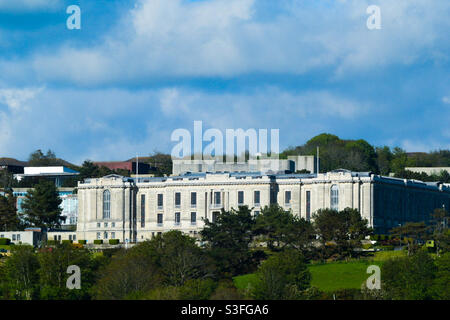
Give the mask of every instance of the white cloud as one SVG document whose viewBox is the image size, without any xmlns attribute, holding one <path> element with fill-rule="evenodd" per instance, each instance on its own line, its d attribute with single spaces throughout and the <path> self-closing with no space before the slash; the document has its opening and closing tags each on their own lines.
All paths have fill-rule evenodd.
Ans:
<svg viewBox="0 0 450 320">
<path fill-rule="evenodd" d="M 446 104 L 450 104 L 450 97 L 446 96 L 445 95 L 442 99 L 442 102 Z"/>
<path fill-rule="evenodd" d="M 444 12 L 449 10 L 450 4 L 449 0 L 435 0 L 431 7 L 428 0 L 378 0 L 382 13 L 382 30 L 369 31 L 366 26 L 368 0 L 353 0 L 336 2 L 325 8 L 318 0 L 307 4 L 295 1 L 278 2 L 285 9 L 269 18 L 261 19 L 259 9 L 263 2 L 255 0 L 218 0 L 191 2 L 179 0 L 140 0 L 137 6 L 115 25 L 107 36 L 96 46 L 88 48 L 76 48 L 67 43 L 52 52 L 38 52 L 26 61 L 16 62 L 13 76 L 35 74 L 42 80 L 58 82 L 62 81 L 84 85 L 92 85 L 152 79 L 162 77 L 187 77 L 210 76 L 229 77 L 257 72 L 272 73 L 301 74 L 328 66 L 339 76 L 344 76 L 351 72 L 367 72 L 392 65 L 407 65 L 419 61 L 448 61 L 448 48 L 447 33 L 450 23 Z M 3 60 L 3 65 L 11 63 Z"/>
</svg>

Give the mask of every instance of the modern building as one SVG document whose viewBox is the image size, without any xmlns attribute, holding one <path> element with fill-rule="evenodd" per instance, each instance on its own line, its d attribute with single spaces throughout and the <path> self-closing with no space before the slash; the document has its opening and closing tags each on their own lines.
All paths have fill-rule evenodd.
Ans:
<svg viewBox="0 0 450 320">
<path fill-rule="evenodd" d="M 251 159 L 246 162 L 229 163 L 215 160 L 173 160 L 172 171 L 172 175 L 176 176 L 188 173 L 201 173 L 224 172 L 233 173 L 240 172 L 281 173 L 294 173 L 305 169 L 311 173 L 317 173 L 317 164 L 314 156 L 289 156 L 288 159 Z"/>
<path fill-rule="evenodd" d="M 40 242 L 44 239 L 45 235 L 43 234 L 39 228 L 32 228 L 28 229 L 25 229 L 25 231 L 0 231 L 0 238 L 6 238 L 10 239 L 12 243 L 16 245 L 21 244 L 26 244 L 34 246 L 38 246 Z"/>
<path fill-rule="evenodd" d="M 62 187 L 58 189 L 59 198 L 60 197 L 62 201 L 60 206 L 62 210 L 61 215 L 66 218 L 62 223 L 63 228 L 71 226 L 75 226 L 77 222 L 78 208 L 78 199 L 77 195 L 73 193 L 75 188 L 62 188 Z M 17 199 L 17 210 L 19 214 L 23 212 L 22 204 L 28 192 L 29 188 L 13 188 L 13 194 Z"/>
<path fill-rule="evenodd" d="M 24 167 L 24 173 L 20 174 L 14 174 L 15 178 L 19 181 L 27 177 L 44 177 L 49 179 L 54 180 L 56 186 L 61 187 L 63 183 L 66 178 L 73 177 L 79 175 L 79 172 L 63 166 L 48 166 L 44 167 Z"/>
<path fill-rule="evenodd" d="M 264 174 L 256 172 L 238 173 L 200 173 L 158 178 L 142 178 L 136 179 L 113 175 L 95 179 L 88 179 L 78 184 L 78 211 L 77 238 L 91 242 L 96 239 L 118 239 L 122 242 L 135 242 L 149 239 L 157 234 L 171 230 L 179 230 L 194 236 L 204 227 L 203 219 L 214 220 L 222 209 L 229 210 L 244 205 L 250 206 L 254 215 L 258 215 L 263 207 L 275 202 L 295 215 L 310 220 L 318 209 L 327 208 L 342 210 L 348 207 L 358 209 L 361 214 L 378 233 L 385 233 L 392 228 L 409 221 L 426 221 L 435 208 L 450 208 L 450 186 L 437 183 L 426 183 L 419 181 L 393 178 L 376 175 L 368 172 L 353 172 L 346 170 L 336 170 L 328 173 L 312 174 Z"/>
<path fill-rule="evenodd" d="M 450 173 L 450 167 L 406 167 L 405 170 L 410 171 L 417 173 L 425 173 L 428 175 L 434 175 L 432 174 L 439 175 L 443 171 Z"/>
<path fill-rule="evenodd" d="M 19 174 L 24 173 L 24 167 L 26 166 L 26 162 L 24 162 L 11 158 L 0 158 L 0 170 L 5 170 L 11 173 L 15 174 Z"/>
</svg>

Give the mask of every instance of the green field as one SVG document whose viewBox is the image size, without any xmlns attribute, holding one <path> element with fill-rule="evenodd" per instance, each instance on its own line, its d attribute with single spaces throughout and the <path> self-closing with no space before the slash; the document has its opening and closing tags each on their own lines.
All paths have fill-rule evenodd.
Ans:
<svg viewBox="0 0 450 320">
<path fill-rule="evenodd" d="M 312 278 L 311 285 L 318 288 L 323 291 L 330 292 L 342 289 L 360 289 L 362 284 L 370 275 L 366 273 L 368 265 L 377 265 L 381 267 L 382 263 L 387 259 L 406 255 L 405 251 L 385 251 L 383 252 L 377 252 L 374 256 L 366 260 L 354 260 L 347 262 L 336 262 L 321 264 L 313 264 L 308 267 L 311 273 Z M 247 289 L 249 284 L 255 283 L 258 280 L 256 274 L 249 274 L 245 275 L 234 277 L 234 284 L 239 289 Z"/>
</svg>

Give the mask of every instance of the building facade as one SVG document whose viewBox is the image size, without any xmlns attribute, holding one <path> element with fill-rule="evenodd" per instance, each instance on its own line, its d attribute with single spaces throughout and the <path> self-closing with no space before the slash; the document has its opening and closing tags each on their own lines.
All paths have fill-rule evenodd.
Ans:
<svg viewBox="0 0 450 320">
<path fill-rule="evenodd" d="M 428 219 L 431 212 L 437 208 L 450 208 L 450 187 L 446 185 L 385 177 L 367 173 L 338 170 L 332 172 L 317 174 L 289 174 L 267 175 L 256 173 L 203 173 L 157 178 L 142 178 L 136 179 L 113 175 L 95 179 L 88 179 L 78 184 L 78 211 L 77 238 L 91 242 L 96 239 L 118 239 L 122 242 L 137 242 L 150 239 L 157 234 L 171 230 L 178 230 L 194 236 L 204 227 L 203 219 L 214 220 L 222 209 L 229 210 L 244 205 L 249 206 L 255 216 L 266 206 L 275 203 L 296 215 L 309 220 L 318 209 L 327 208 L 342 210 L 348 207 L 358 209 L 361 214 L 377 232 L 386 233 L 389 229 L 409 221 L 423 221 Z"/>
</svg>

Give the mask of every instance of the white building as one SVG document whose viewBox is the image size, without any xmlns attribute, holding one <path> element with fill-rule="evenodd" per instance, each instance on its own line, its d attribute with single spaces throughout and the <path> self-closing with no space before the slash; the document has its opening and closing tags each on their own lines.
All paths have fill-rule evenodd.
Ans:
<svg viewBox="0 0 450 320">
<path fill-rule="evenodd" d="M 77 239 L 91 242 L 96 239 L 118 239 L 122 242 L 134 242 L 149 239 L 158 233 L 174 230 L 179 230 L 192 235 L 196 234 L 204 227 L 203 218 L 211 220 L 223 209 L 228 210 L 247 204 L 256 216 L 264 206 L 275 203 L 305 219 L 311 219 L 314 212 L 322 208 L 341 210 L 348 207 L 358 209 L 362 216 L 379 232 L 386 232 L 391 228 L 408 221 L 426 221 L 434 208 L 450 207 L 450 187 L 440 184 L 385 177 L 363 172 L 352 172 L 345 170 L 336 170 L 331 172 L 320 174 L 285 174 L 265 175 L 258 173 L 201 173 L 159 178 L 142 178 L 136 179 L 113 175 L 95 179 L 88 179 L 78 184 L 78 208 Z"/>
</svg>

